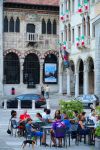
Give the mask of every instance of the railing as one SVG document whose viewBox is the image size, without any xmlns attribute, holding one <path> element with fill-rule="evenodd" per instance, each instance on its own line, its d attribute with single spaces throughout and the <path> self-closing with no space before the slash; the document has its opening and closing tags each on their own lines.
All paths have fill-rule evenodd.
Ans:
<svg viewBox="0 0 100 150">
<path fill-rule="evenodd" d="M 7 49 L 16 48 L 14 49 L 19 48 L 25 48 L 29 42 L 34 42 L 38 44 L 39 45 L 35 48 L 51 49 L 56 49 L 57 47 L 58 36 L 56 35 L 46 35 L 34 33 L 4 33 L 4 48 Z"/>
</svg>

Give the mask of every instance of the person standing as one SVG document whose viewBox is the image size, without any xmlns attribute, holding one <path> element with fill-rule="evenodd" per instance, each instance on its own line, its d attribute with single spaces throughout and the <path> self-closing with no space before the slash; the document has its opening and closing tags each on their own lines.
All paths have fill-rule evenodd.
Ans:
<svg viewBox="0 0 100 150">
<path fill-rule="evenodd" d="M 44 98 L 44 94 L 45 90 L 44 92 L 44 86 L 42 86 L 41 89 L 41 94 Z"/>
<path fill-rule="evenodd" d="M 50 87 L 47 85 L 45 89 L 46 94 L 46 98 L 49 98 Z"/>
</svg>

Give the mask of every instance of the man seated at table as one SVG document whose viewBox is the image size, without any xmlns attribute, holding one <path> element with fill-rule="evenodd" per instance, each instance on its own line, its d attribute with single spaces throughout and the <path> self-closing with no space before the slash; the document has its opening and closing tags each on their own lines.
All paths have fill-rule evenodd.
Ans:
<svg viewBox="0 0 100 150">
<path fill-rule="evenodd" d="M 27 110 L 24 110 L 24 113 L 20 115 L 20 122 L 26 121 L 29 117 L 30 119 L 30 116 L 27 112 Z"/>
<path fill-rule="evenodd" d="M 37 131 L 32 124 L 32 119 L 30 118 L 27 119 L 27 124 L 25 126 L 27 131 L 31 136 L 31 138 L 36 137 L 41 137 L 42 139 L 41 138 L 42 145 L 47 146 L 49 145 L 47 143 L 46 145 L 45 138 L 46 138 L 43 132 Z"/>
<path fill-rule="evenodd" d="M 51 145 L 55 147 L 56 147 L 57 143 L 56 142 L 56 138 L 58 138 L 59 142 L 59 143 L 58 147 L 62 147 L 62 139 L 65 135 L 65 131 L 66 127 L 65 123 L 62 121 L 61 120 L 61 116 L 59 115 L 57 116 L 56 117 L 55 121 L 52 125 L 52 129 L 50 130 L 51 136 L 51 140 L 53 141 L 54 145 Z"/>
<path fill-rule="evenodd" d="M 43 116 L 44 121 L 48 123 L 52 123 L 52 119 L 50 113 L 51 113 L 50 109 L 47 109 L 46 112 L 45 116 Z"/>
</svg>

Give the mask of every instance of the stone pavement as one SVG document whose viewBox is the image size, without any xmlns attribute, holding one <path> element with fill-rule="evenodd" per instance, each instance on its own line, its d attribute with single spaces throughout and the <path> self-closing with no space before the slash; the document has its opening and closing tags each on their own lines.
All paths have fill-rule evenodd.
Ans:
<svg viewBox="0 0 100 150">
<path fill-rule="evenodd" d="M 20 150 L 22 149 L 21 146 L 24 139 L 23 137 L 14 137 L 13 135 L 13 137 L 7 134 L 6 132 L 9 120 L 10 112 L 10 110 L 6 110 L 0 109 L 0 150 Z M 75 141 L 71 141 L 71 146 L 69 147 L 67 147 L 68 150 L 74 150 L 72 149 L 77 150 L 94 150 L 94 147 L 92 146 L 85 145 L 82 143 L 79 144 L 79 146 L 76 146 L 74 142 Z M 47 150 L 51 150 L 49 149 L 55 150 L 57 149 L 56 148 L 45 147 L 42 146 L 40 147 L 38 142 L 37 146 L 36 144 L 34 150 L 38 149 L 39 150 L 43 150 L 45 148 Z M 33 112 L 30 110 L 27 111 L 31 114 L 31 116 L 33 119 L 36 112 L 42 112 L 42 110 L 40 109 Z M 27 144 L 27 148 L 26 146 L 25 150 L 30 150 L 32 149 L 31 145 L 30 148 Z M 48 144 L 50 143 L 50 139 L 49 134 L 47 138 L 47 142 Z M 19 111 L 18 112 L 18 117 L 19 115 L 22 111 L 23 110 L 21 110 Z M 57 148 L 58 149 L 60 149 L 64 150 L 67 148 Z M 54 110 L 52 110 L 52 113 L 54 113 Z"/>
</svg>

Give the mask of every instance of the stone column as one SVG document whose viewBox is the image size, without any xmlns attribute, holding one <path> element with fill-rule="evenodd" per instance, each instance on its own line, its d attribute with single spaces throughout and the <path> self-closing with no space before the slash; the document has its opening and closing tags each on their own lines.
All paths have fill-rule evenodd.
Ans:
<svg viewBox="0 0 100 150">
<path fill-rule="evenodd" d="M 62 66 L 62 62 L 60 60 L 59 65 L 59 93 L 62 94 L 63 92 L 63 73 Z M 61 58 L 60 57 L 60 59 L 61 59 Z"/>
<path fill-rule="evenodd" d="M 79 73 L 78 70 L 75 74 L 75 97 L 79 96 Z"/>
<path fill-rule="evenodd" d="M 24 59 L 22 57 L 20 60 L 20 83 L 22 86 L 23 82 L 23 69 Z"/>
<path fill-rule="evenodd" d="M 41 59 L 40 62 L 40 85 L 44 84 L 43 83 L 43 69 L 44 59 Z"/>
<path fill-rule="evenodd" d="M 95 47 L 96 45 L 95 52 L 95 93 L 100 99 L 100 15 L 99 17 L 95 22 L 95 43 L 96 41 Z"/>
<path fill-rule="evenodd" d="M 67 95 L 70 96 L 71 92 L 70 86 L 71 88 L 70 83 L 71 85 L 70 80 L 70 70 L 71 69 L 67 68 Z"/>
<path fill-rule="evenodd" d="M 88 64 L 86 63 L 84 63 L 84 94 L 88 94 L 89 90 L 88 92 L 89 88 L 89 80 L 88 75 L 89 77 L 88 72 Z"/>
<path fill-rule="evenodd" d="M 0 95 L 3 96 L 3 0 L 0 0 L 0 69 L 1 67 L 0 72 Z"/>
</svg>

